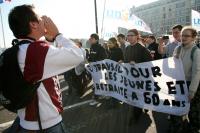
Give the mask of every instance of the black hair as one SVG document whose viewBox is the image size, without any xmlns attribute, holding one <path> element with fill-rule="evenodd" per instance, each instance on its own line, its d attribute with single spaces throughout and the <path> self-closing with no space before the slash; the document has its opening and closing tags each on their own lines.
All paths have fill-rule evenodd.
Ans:
<svg viewBox="0 0 200 133">
<path fill-rule="evenodd" d="M 180 30 L 178 31 L 181 31 L 183 27 L 183 26 L 178 24 L 178 25 L 173 26 L 172 29 L 176 29 L 176 28 Z"/>
<path fill-rule="evenodd" d="M 169 36 L 165 35 L 166 36 L 162 36 L 162 39 L 169 39 Z"/>
<path fill-rule="evenodd" d="M 90 37 L 95 39 L 95 40 L 99 41 L 99 35 L 95 33 L 94 33 L 90 35 Z"/>
<path fill-rule="evenodd" d="M 123 34 L 118 34 L 117 37 L 121 37 L 121 38 L 125 39 L 125 35 Z"/>
<path fill-rule="evenodd" d="M 149 35 L 148 38 L 152 38 L 150 39 L 154 40 L 155 43 L 156 39 L 155 36 L 151 35 Z"/>
<path fill-rule="evenodd" d="M 29 24 L 31 22 L 39 22 L 38 18 L 34 11 L 33 12 L 34 6 L 32 5 L 19 5 L 21 6 L 17 6 L 12 9 L 9 14 L 8 18 L 9 26 L 13 33 L 16 38 L 20 38 L 27 37 L 27 35 L 31 33 L 31 30 Z"/>
</svg>

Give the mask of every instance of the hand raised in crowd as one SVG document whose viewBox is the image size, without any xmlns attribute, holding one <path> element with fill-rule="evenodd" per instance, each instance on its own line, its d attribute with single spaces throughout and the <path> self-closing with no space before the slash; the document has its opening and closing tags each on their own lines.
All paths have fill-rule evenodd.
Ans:
<svg viewBox="0 0 200 133">
<path fill-rule="evenodd" d="M 159 44 L 160 46 L 164 46 L 164 42 L 163 38 L 160 38 L 159 40 Z"/>
<path fill-rule="evenodd" d="M 46 16 L 42 16 L 42 20 L 44 21 L 44 25 L 46 30 L 45 38 L 48 40 L 54 40 L 57 34 L 58 36 L 59 32 L 59 31 L 57 27 L 54 23 L 50 18 Z"/>
</svg>

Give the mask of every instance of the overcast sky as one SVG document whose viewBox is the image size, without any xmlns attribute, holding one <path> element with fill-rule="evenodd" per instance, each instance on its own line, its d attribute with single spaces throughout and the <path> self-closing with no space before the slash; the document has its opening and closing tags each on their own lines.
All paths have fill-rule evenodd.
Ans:
<svg viewBox="0 0 200 133">
<path fill-rule="evenodd" d="M 7 20 L 9 11 L 15 6 L 17 5 L 26 4 L 34 4 L 37 10 L 40 15 L 44 15 L 44 14 L 52 18 L 58 27 L 61 33 L 63 33 L 66 37 L 73 38 L 88 38 L 90 34 L 95 32 L 94 8 L 94 0 L 55 0 L 57 1 L 49 0 L 12 0 L 10 3 L 6 2 L 2 4 L 0 4 L 1 11 L 3 19 L 3 25 L 4 29 L 6 46 L 8 46 L 11 44 L 11 40 L 14 38 L 11 31 L 10 31 Z M 117 6 L 121 7 L 128 8 L 132 7 L 133 5 L 138 6 L 152 2 L 158 0 L 106 0 L 106 6 L 107 8 L 111 8 L 111 6 Z M 102 17 L 104 4 L 105 0 L 97 0 L 98 15 L 99 23 L 99 32 L 101 29 Z M 4 47 L 3 38 L 2 28 L 0 25 L 0 47 Z"/>
</svg>

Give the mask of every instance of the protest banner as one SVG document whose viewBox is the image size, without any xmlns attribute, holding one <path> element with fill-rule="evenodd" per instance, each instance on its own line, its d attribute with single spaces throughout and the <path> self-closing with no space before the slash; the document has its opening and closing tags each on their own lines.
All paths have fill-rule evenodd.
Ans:
<svg viewBox="0 0 200 133">
<path fill-rule="evenodd" d="M 172 58 L 165 59 L 148 62 L 143 63 L 139 63 L 134 65 L 127 63 L 118 63 L 108 59 L 101 61 L 91 63 L 86 65 L 86 69 L 91 73 L 93 79 L 95 90 L 95 94 L 100 95 L 110 96 L 115 98 L 128 104 L 142 108 L 175 115 L 183 115 L 188 113 L 190 105 L 188 99 L 188 91 L 185 79 L 182 63 L 180 59 Z"/>
<path fill-rule="evenodd" d="M 198 11 L 192 10 L 191 11 L 191 24 L 193 28 L 194 28 L 198 31 L 200 31 L 200 13 Z"/>
</svg>

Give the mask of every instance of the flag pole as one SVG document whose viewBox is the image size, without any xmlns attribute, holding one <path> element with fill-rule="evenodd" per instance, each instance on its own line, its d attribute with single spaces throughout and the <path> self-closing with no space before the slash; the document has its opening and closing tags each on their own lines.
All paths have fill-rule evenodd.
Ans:
<svg viewBox="0 0 200 133">
<path fill-rule="evenodd" d="M 5 40 L 4 29 L 2 16 L 1 6 L 0 8 L 0 14 L 1 22 L 2 30 L 3 38 L 4 48 L 6 48 Z"/>
<path fill-rule="evenodd" d="M 101 34 L 101 38 L 103 33 L 104 27 L 104 23 L 105 11 L 106 4 L 106 0 L 104 0 L 104 4 L 103 13 L 102 21 Z"/>
<path fill-rule="evenodd" d="M 96 0 L 94 0 L 95 13 L 95 22 L 96 32 L 98 35 L 98 25 L 97 12 L 97 7 Z"/>
</svg>

